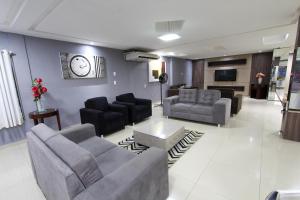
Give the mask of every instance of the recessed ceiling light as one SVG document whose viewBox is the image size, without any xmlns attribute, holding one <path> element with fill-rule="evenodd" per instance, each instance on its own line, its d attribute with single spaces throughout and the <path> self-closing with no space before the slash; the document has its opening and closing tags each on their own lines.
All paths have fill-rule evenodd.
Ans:
<svg viewBox="0 0 300 200">
<path fill-rule="evenodd" d="M 182 57 L 187 56 L 187 54 L 183 53 L 178 53 L 177 56 Z"/>
<path fill-rule="evenodd" d="M 272 45 L 282 43 L 286 41 L 289 37 L 289 33 L 285 33 L 287 34 L 280 35 L 282 34 L 276 35 L 267 36 L 263 37 L 263 44 L 266 45 Z"/>
<path fill-rule="evenodd" d="M 95 43 L 93 42 L 89 42 L 90 45 L 95 45 Z"/>
<path fill-rule="evenodd" d="M 289 36 L 289 33 L 286 33 L 285 36 L 285 40 L 287 40 Z"/>
<path fill-rule="evenodd" d="M 227 56 L 225 53 L 224 56 Z"/>
<path fill-rule="evenodd" d="M 263 51 L 261 50 L 257 51 L 260 53 Z"/>
<path fill-rule="evenodd" d="M 171 56 L 175 56 L 175 53 L 173 52 L 168 52 L 167 55 Z"/>
<path fill-rule="evenodd" d="M 164 34 L 164 35 L 157 37 L 161 40 L 166 41 L 171 41 L 176 40 L 181 38 L 182 37 L 177 34 L 173 33 L 167 33 L 169 34 Z"/>
</svg>

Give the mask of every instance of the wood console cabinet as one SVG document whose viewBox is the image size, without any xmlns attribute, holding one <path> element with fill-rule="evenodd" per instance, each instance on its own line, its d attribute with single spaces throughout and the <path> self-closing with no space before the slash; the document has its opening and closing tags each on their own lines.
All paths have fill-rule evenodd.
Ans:
<svg viewBox="0 0 300 200">
<path fill-rule="evenodd" d="M 283 138 L 286 139 L 300 142 L 300 111 L 296 111 L 288 110 L 289 111 L 284 111 L 282 123 L 281 132 Z"/>
<path fill-rule="evenodd" d="M 259 85 L 257 84 L 251 84 L 250 87 L 250 96 L 251 98 L 260 99 L 267 99 L 268 93 L 268 87 L 270 87 L 266 84 Z"/>
</svg>

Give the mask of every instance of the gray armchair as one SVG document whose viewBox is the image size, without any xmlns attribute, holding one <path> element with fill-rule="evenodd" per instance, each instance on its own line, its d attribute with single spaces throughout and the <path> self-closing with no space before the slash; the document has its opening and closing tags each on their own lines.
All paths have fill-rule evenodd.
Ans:
<svg viewBox="0 0 300 200">
<path fill-rule="evenodd" d="M 109 142 L 102 138 L 96 137 L 94 126 L 90 124 L 76 125 L 58 132 L 55 131 L 43 124 L 39 124 L 31 129 L 27 134 L 29 151 L 33 170 L 37 183 L 48 200 L 98 200 L 102 199 L 109 200 L 165 200 L 168 196 L 168 176 L 167 153 L 160 149 L 156 148 L 151 148 L 139 155 L 137 155 Z"/>
<path fill-rule="evenodd" d="M 163 104 L 163 115 L 165 116 L 190 120 L 215 124 L 221 125 L 225 125 L 230 118 L 231 104 L 231 99 L 221 98 L 221 93 L 217 90 L 208 90 L 186 89 L 179 89 L 179 95 L 170 97 L 164 99 Z"/>
</svg>

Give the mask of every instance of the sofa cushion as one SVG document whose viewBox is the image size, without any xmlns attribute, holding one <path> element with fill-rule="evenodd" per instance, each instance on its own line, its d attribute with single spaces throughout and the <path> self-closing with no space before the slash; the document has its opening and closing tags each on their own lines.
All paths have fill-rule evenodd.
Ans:
<svg viewBox="0 0 300 200">
<path fill-rule="evenodd" d="M 188 103 L 178 103 L 171 105 L 171 111 L 174 112 L 178 112 L 189 113 L 190 111 L 190 107 L 194 104 Z"/>
<path fill-rule="evenodd" d="M 207 115 L 212 115 L 213 113 L 213 107 L 208 105 L 204 105 L 196 104 L 194 106 L 193 104 L 190 108 L 190 112 L 194 114 Z"/>
<path fill-rule="evenodd" d="M 103 175 L 98 166 L 95 159 L 91 153 L 59 134 L 50 138 L 46 142 L 47 146 L 63 161 L 75 172 L 83 184 L 86 188 L 102 178 Z"/>
<path fill-rule="evenodd" d="M 135 105 L 134 108 L 139 112 L 148 112 L 148 109 L 149 107 L 145 105 Z"/>
<path fill-rule="evenodd" d="M 117 146 L 117 147 L 114 148 L 102 154 L 95 158 L 99 167 L 104 175 L 105 176 L 110 173 L 114 171 L 125 163 L 132 159 L 137 155 L 133 153 L 122 148 Z"/>
<path fill-rule="evenodd" d="M 124 102 L 135 103 L 135 98 L 133 93 L 125 93 L 127 94 L 123 94 L 116 97 L 116 100 L 119 101 Z"/>
<path fill-rule="evenodd" d="M 54 136 L 58 135 L 58 133 L 44 124 L 42 123 L 39 124 L 31 128 L 31 130 L 38 138 L 44 142 L 46 141 L 50 138 Z"/>
<path fill-rule="evenodd" d="M 111 149 L 116 147 L 117 145 L 114 144 L 102 138 L 95 136 L 93 137 L 88 139 L 82 142 L 78 143 L 78 145 L 90 152 L 96 157 L 110 150 Z"/>
<path fill-rule="evenodd" d="M 179 100 L 180 102 L 189 103 L 196 103 L 197 93 L 197 89 L 180 89 L 179 92 Z"/>
<path fill-rule="evenodd" d="M 94 109 L 102 111 L 104 111 L 104 112 L 108 110 L 109 109 L 108 104 L 107 98 L 105 97 L 98 97 L 89 99 L 85 102 L 85 107 L 87 108 Z"/>
<path fill-rule="evenodd" d="M 112 121 L 118 121 L 118 119 L 123 118 L 123 114 L 122 113 L 114 112 L 105 112 L 103 116 L 104 116 L 105 121 L 109 122 Z"/>
<path fill-rule="evenodd" d="M 221 98 L 221 94 L 220 91 L 216 90 L 199 90 L 198 93 L 198 98 L 197 102 L 198 104 L 211 105 L 215 104 L 215 102 L 216 102 Z"/>
</svg>

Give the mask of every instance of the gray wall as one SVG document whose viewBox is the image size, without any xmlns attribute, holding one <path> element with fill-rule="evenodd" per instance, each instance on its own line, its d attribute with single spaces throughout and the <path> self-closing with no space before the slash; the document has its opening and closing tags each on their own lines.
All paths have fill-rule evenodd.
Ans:
<svg viewBox="0 0 300 200">
<path fill-rule="evenodd" d="M 191 86 L 192 84 L 192 61 L 190 60 L 181 59 L 177 58 L 171 58 L 171 71 L 172 69 L 171 75 L 172 73 L 171 81 L 171 85 L 185 84 Z"/>
<path fill-rule="evenodd" d="M 160 101 L 160 83 L 149 83 L 148 80 L 148 63 L 136 63 L 131 66 L 130 77 L 132 91 L 134 91 L 137 97 L 138 96 L 150 98 L 152 99 L 154 103 L 159 103 Z M 170 76 L 170 72 L 172 68 L 172 65 L 171 58 L 165 58 L 162 60 L 166 61 L 166 64 L 167 72 Z M 169 80 L 166 84 L 163 84 L 163 97 L 165 97 L 167 92 L 166 92 L 170 85 L 171 85 Z"/>
<path fill-rule="evenodd" d="M 104 96 L 108 97 L 109 101 L 113 101 L 118 94 L 129 92 L 134 92 L 137 97 L 153 99 L 154 103 L 160 101 L 160 94 L 159 83 L 148 83 L 147 71 L 148 63 L 124 62 L 122 51 L 120 50 L 92 46 L 52 40 L 38 38 L 0 32 L 0 49 L 6 49 L 17 54 L 14 58 L 16 73 L 20 89 L 22 104 L 26 118 L 24 125 L 16 128 L 4 129 L 0 130 L 0 145 L 19 140 L 25 137 L 26 130 L 33 126 L 32 122 L 27 116 L 29 112 L 36 109 L 31 94 L 31 82 L 30 69 L 33 78 L 40 77 L 44 79 L 45 86 L 47 87 L 49 92 L 44 96 L 43 101 L 45 107 L 54 107 L 60 110 L 62 126 L 65 127 L 72 124 L 80 122 L 79 108 L 83 107 L 83 104 L 86 99 L 97 96 Z M 94 79 L 66 80 L 62 79 L 61 72 L 61 67 L 59 57 L 59 52 L 77 53 L 98 55 L 105 57 L 107 73 L 106 78 L 102 79 Z M 190 61 L 171 58 L 165 58 L 167 65 L 167 71 L 173 74 L 175 83 L 187 82 Z M 54 119 L 48 119 L 44 122 L 56 129 L 56 124 Z M 164 95 L 168 85 L 172 82 L 164 85 Z M 115 79 L 117 81 L 117 85 L 112 84 Z M 26 44 L 28 53 L 26 55 L 25 44 Z M 113 72 L 116 72 L 116 77 L 113 77 Z M 28 64 L 27 55 L 29 59 L 30 68 Z"/>
</svg>

